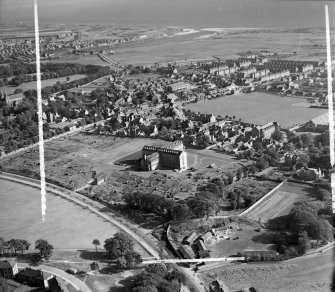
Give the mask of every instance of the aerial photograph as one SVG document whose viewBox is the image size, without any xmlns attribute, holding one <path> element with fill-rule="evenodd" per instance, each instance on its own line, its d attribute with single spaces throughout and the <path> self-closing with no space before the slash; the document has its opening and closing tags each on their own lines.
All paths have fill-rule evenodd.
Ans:
<svg viewBox="0 0 335 292">
<path fill-rule="evenodd" d="M 335 1 L 310 0 L 0 0 L 0 292 L 322 292 L 335 291 L 335 222 L 335 172 L 333 83 L 332 76 L 335 72 Z"/>
</svg>

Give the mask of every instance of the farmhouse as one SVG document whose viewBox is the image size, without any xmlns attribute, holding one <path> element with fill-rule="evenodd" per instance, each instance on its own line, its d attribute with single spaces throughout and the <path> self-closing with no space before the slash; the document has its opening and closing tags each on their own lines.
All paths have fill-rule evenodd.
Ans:
<svg viewBox="0 0 335 292">
<path fill-rule="evenodd" d="M 12 261 L 5 260 L 0 262 L 0 277 L 7 279 L 12 278 L 18 273 L 18 267 L 16 262 L 12 262 Z"/>
<path fill-rule="evenodd" d="M 142 150 L 141 168 L 145 170 L 154 170 L 160 167 L 160 168 L 177 169 L 182 170 L 187 168 L 187 157 L 182 141 L 179 140 L 167 146 L 158 147 L 156 146 L 144 146 Z"/>
</svg>

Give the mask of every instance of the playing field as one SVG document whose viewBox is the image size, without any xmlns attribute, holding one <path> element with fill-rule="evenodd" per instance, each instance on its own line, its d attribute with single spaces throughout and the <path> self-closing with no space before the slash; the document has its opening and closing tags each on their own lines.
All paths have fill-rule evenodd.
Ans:
<svg viewBox="0 0 335 292">
<path fill-rule="evenodd" d="M 212 100 L 198 103 L 188 104 L 185 108 L 196 112 L 207 113 L 211 113 L 225 117 L 226 115 L 235 117 L 243 121 L 261 125 L 271 121 L 275 121 L 279 122 L 281 126 L 285 128 L 304 123 L 328 111 L 324 109 L 310 108 L 305 107 L 302 103 L 304 99 L 284 96 L 280 96 L 256 92 L 246 94 L 225 96 Z"/>
<path fill-rule="evenodd" d="M 35 241 L 40 238 L 48 240 L 56 249 L 81 249 L 94 248 L 91 243 L 96 237 L 103 244 L 104 240 L 111 237 L 120 230 L 116 227 L 90 211 L 67 200 L 50 193 L 47 194 L 47 208 L 45 222 L 41 221 L 40 191 L 34 188 L 0 179 L 0 196 L 1 200 L 0 209 L 0 235 L 6 240 L 13 238 L 20 238 L 28 240 L 32 245 L 32 249 Z M 148 255 L 137 244 L 136 249 L 144 255 Z"/>
</svg>

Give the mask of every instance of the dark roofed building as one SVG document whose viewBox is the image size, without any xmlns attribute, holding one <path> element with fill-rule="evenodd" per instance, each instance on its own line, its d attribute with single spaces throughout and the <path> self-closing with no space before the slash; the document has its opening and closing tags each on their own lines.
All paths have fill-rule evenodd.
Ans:
<svg viewBox="0 0 335 292">
<path fill-rule="evenodd" d="M 49 280 L 54 277 L 53 275 L 42 271 L 38 269 L 26 268 L 25 269 L 21 271 L 17 274 L 17 278 L 20 282 L 29 284 L 29 285 L 37 287 L 48 288 L 48 280 Z"/>
<path fill-rule="evenodd" d="M 49 280 L 48 279 L 49 291 L 52 292 L 69 292 L 69 291 L 63 280 L 57 277 L 54 277 Z"/>
<path fill-rule="evenodd" d="M 212 292 L 229 292 L 229 290 L 227 286 L 225 285 L 223 281 L 219 280 L 216 280 L 212 282 L 209 286 L 209 291 Z"/>
</svg>

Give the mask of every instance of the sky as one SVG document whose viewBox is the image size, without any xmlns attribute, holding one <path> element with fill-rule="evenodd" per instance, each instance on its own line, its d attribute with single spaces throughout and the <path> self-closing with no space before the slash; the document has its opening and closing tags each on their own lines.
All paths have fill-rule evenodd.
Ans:
<svg viewBox="0 0 335 292">
<path fill-rule="evenodd" d="M 41 23 L 48 23 L 57 24 L 64 23 L 68 24 L 87 23 L 114 23 L 147 26 L 170 25 L 199 28 L 208 27 L 317 27 L 324 26 L 324 4 L 329 4 L 331 13 L 335 16 L 334 1 L 327 1 L 317 0 L 311 1 L 297 0 L 181 0 L 65 0 L 39 0 L 39 18 Z M 0 0 L 0 23 L 9 22 L 33 22 L 33 0 Z"/>
</svg>

